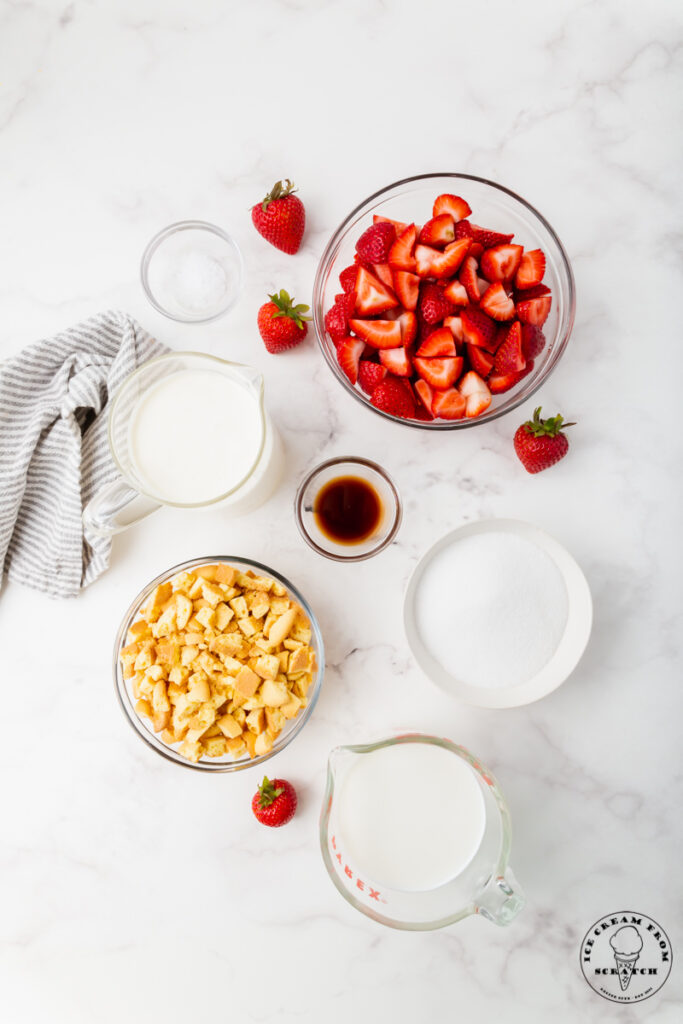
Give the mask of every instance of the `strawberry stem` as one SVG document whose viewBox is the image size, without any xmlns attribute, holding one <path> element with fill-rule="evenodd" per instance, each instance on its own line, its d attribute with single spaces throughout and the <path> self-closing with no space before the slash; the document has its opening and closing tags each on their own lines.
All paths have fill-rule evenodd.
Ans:
<svg viewBox="0 0 683 1024">
<path fill-rule="evenodd" d="M 528 421 L 524 424 L 526 431 L 536 437 L 546 436 L 550 437 L 554 437 L 561 433 L 563 429 L 575 425 L 575 422 L 564 422 L 562 415 L 558 414 L 554 417 L 549 417 L 545 419 L 541 419 L 541 407 L 537 407 L 534 412 L 532 420 Z"/>
<path fill-rule="evenodd" d="M 297 190 L 289 178 L 277 182 L 263 200 L 261 206 L 265 213 L 270 202 L 283 198 L 291 194 Z"/>
<path fill-rule="evenodd" d="M 280 292 L 269 295 L 270 300 L 276 305 L 278 311 L 272 314 L 272 319 L 280 317 L 287 317 L 293 320 L 299 328 L 303 328 L 305 321 L 311 320 L 311 317 L 303 315 L 309 311 L 310 307 L 304 304 L 294 304 L 294 301 L 285 290 L 280 290 Z"/>
<path fill-rule="evenodd" d="M 275 787 L 273 783 L 265 776 L 259 788 L 259 806 L 263 808 L 270 806 L 284 791 L 284 787 Z"/>
</svg>

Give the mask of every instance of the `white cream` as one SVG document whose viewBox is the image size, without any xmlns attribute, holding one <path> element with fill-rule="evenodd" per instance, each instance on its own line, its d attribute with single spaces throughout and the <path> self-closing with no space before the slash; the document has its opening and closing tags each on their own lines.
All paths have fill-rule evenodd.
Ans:
<svg viewBox="0 0 683 1024">
<path fill-rule="evenodd" d="M 430 743 L 400 743 L 360 756 L 340 785 L 335 801 L 338 811 L 338 833 L 346 854 L 359 873 L 379 885 L 405 891 L 426 891 L 442 885 L 462 872 L 476 854 L 484 834 L 485 808 L 483 796 L 474 770 L 455 753 Z"/>
<path fill-rule="evenodd" d="M 162 379 L 142 395 L 131 416 L 129 446 L 136 474 L 144 490 L 165 502 L 191 504 L 211 501 L 238 485 L 255 463 L 262 443 L 263 429 L 258 399 L 237 382 L 216 371 L 187 369 Z"/>
</svg>

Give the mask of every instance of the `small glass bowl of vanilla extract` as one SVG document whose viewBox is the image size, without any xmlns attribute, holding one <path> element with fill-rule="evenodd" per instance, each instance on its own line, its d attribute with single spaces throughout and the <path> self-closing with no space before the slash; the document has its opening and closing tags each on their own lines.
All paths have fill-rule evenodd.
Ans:
<svg viewBox="0 0 683 1024">
<path fill-rule="evenodd" d="M 295 518 L 300 531 L 307 543 L 321 555 L 339 561 L 359 561 L 377 554 L 390 544 L 397 534 L 402 519 L 402 505 L 399 493 L 391 477 L 377 463 L 358 457 L 341 457 L 326 461 L 313 469 L 300 484 L 295 499 Z"/>
</svg>

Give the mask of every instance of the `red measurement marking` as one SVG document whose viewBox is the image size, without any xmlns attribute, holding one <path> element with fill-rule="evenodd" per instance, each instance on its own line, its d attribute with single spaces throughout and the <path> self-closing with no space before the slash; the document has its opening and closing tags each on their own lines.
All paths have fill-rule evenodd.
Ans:
<svg viewBox="0 0 683 1024">
<path fill-rule="evenodd" d="M 379 902 L 386 903 L 387 901 L 381 897 L 380 891 L 375 889 L 359 877 L 355 876 L 356 887 L 360 890 L 364 892 L 368 890 L 367 894 L 369 898 Z M 330 837 L 331 846 L 335 852 L 335 857 L 339 863 L 343 868 L 345 875 L 350 879 L 354 879 L 354 873 L 350 866 L 343 861 L 342 853 L 338 849 L 336 843 L 336 838 L 334 835 Z"/>
</svg>

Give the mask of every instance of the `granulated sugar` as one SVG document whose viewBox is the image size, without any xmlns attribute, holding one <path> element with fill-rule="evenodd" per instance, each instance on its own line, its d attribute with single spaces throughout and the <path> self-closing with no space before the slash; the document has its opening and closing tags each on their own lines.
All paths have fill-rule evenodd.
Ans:
<svg viewBox="0 0 683 1024">
<path fill-rule="evenodd" d="M 176 300 L 184 309 L 191 313 L 211 312 L 221 304 L 227 291 L 228 282 L 225 271 L 218 260 L 204 252 L 192 249 L 188 249 L 176 254 L 174 263 L 169 269 Z"/>
<path fill-rule="evenodd" d="M 525 538 L 506 532 L 489 532 L 463 537 L 435 556 L 427 566 L 419 583 L 415 601 L 416 624 L 425 647 L 449 674 L 464 684 L 489 689 L 517 685 L 529 680 L 547 664 L 556 650 L 565 630 L 568 612 L 568 598 L 563 578 L 553 560 L 538 546 Z"/>
</svg>

